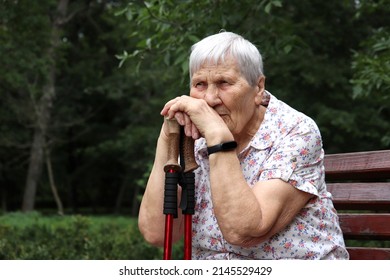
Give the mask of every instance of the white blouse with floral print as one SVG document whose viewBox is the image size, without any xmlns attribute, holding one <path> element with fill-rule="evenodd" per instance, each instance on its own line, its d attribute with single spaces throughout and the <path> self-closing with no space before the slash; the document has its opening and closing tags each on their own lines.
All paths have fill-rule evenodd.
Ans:
<svg viewBox="0 0 390 280">
<path fill-rule="evenodd" d="M 214 214 L 210 191 L 209 166 L 206 143 L 204 138 L 197 140 L 195 146 L 195 153 L 199 168 L 195 170 L 196 186 L 196 206 L 193 218 L 193 259 L 348 259 L 348 253 L 345 246 L 336 211 L 333 206 L 331 194 L 327 192 L 324 175 L 322 140 L 318 127 L 312 119 L 292 108 L 266 91 L 263 100 L 263 105 L 267 107 L 264 119 L 258 131 L 246 148 L 238 154 L 243 174 L 249 186 L 253 186 L 256 182 L 269 179 L 278 178 L 301 190 L 315 195 L 285 229 L 274 235 L 268 240 L 253 247 L 246 248 L 229 244 L 223 237 Z M 228 169 L 226 175 L 230 175 Z"/>
</svg>

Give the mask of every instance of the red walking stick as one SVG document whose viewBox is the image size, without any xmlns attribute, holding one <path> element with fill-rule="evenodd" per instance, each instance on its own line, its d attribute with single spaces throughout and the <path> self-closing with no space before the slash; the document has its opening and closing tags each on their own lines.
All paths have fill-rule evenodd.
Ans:
<svg viewBox="0 0 390 280">
<path fill-rule="evenodd" d="M 179 174 L 181 171 L 181 167 L 177 162 L 179 155 L 180 133 L 180 128 L 176 120 L 165 119 L 165 124 L 168 129 L 168 160 L 164 167 L 165 175 L 164 200 L 164 205 L 163 212 L 165 215 L 165 225 L 164 248 L 163 259 L 167 260 L 171 259 L 172 247 L 172 239 L 173 223 L 173 219 L 177 217 L 177 186 L 179 178 Z"/>
<path fill-rule="evenodd" d="M 183 131 L 175 119 L 169 120 L 164 120 L 168 128 L 168 139 L 169 143 L 168 150 L 168 160 L 164 167 L 165 175 L 164 204 L 163 212 L 166 216 L 165 223 L 164 250 L 163 260 L 167 260 L 171 259 L 172 251 L 172 241 L 173 219 L 177 217 L 177 185 L 179 184 L 182 188 L 182 194 L 180 207 L 184 216 L 184 259 L 191 260 L 192 238 L 192 215 L 194 214 L 195 202 L 194 194 L 195 192 L 194 181 L 195 181 L 193 172 L 198 166 L 194 157 L 194 142 L 192 138 L 184 136 Z M 180 165 L 177 163 L 180 153 Z"/>
<path fill-rule="evenodd" d="M 193 172 L 198 166 L 195 160 L 194 153 L 194 140 L 190 137 L 185 137 L 182 127 L 181 139 L 180 143 L 180 158 L 181 166 L 183 171 L 181 176 L 179 182 L 182 188 L 182 194 L 180 206 L 184 215 L 184 260 L 191 260 L 192 248 L 192 216 L 195 211 L 195 176 Z"/>
</svg>

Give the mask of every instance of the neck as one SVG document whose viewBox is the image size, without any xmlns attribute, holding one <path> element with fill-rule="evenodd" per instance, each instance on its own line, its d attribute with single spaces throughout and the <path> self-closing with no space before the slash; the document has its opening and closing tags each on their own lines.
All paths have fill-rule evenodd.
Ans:
<svg viewBox="0 0 390 280">
<path fill-rule="evenodd" d="M 266 110 L 266 107 L 259 105 L 261 106 L 258 106 L 253 115 L 253 116 L 243 131 L 245 132 L 236 134 L 233 135 L 236 142 L 238 143 L 237 152 L 241 152 L 246 147 L 257 132 L 264 118 Z"/>
</svg>

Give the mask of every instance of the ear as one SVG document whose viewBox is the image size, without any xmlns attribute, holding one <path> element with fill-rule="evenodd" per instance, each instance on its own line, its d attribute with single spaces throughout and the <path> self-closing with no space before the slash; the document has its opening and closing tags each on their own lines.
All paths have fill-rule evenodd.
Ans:
<svg viewBox="0 0 390 280">
<path fill-rule="evenodd" d="M 265 76 L 260 76 L 256 88 L 255 104 L 257 105 L 261 105 L 263 95 L 265 88 Z"/>
</svg>

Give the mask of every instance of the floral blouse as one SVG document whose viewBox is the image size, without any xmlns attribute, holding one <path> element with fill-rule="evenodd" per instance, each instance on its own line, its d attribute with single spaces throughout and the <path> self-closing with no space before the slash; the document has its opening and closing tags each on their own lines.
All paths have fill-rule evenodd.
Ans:
<svg viewBox="0 0 390 280">
<path fill-rule="evenodd" d="M 250 188 L 260 181 L 278 178 L 288 183 L 300 190 L 315 195 L 285 229 L 274 235 L 268 240 L 253 247 L 246 248 L 229 244 L 223 237 L 214 214 L 210 191 L 209 166 L 206 143 L 204 137 L 195 142 L 195 154 L 199 167 L 195 172 L 196 187 L 195 194 L 196 200 L 195 213 L 193 217 L 193 259 L 348 259 L 348 253 L 345 246 L 336 211 L 333 206 L 331 194 L 327 192 L 324 175 L 322 140 L 318 127 L 313 120 L 284 103 L 266 91 L 262 104 L 267 107 L 264 119 L 258 131 L 246 148 L 238 155 L 242 171 Z"/>
</svg>

